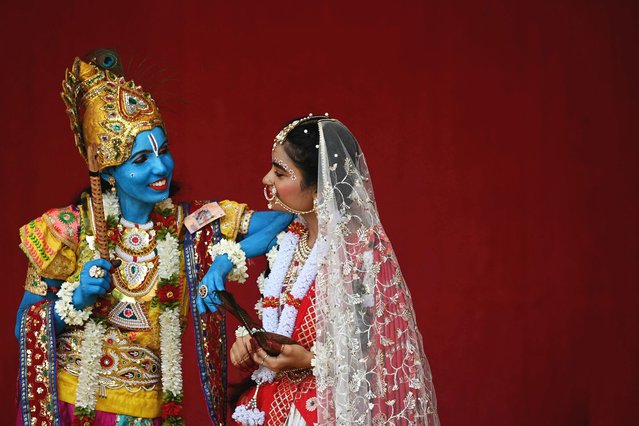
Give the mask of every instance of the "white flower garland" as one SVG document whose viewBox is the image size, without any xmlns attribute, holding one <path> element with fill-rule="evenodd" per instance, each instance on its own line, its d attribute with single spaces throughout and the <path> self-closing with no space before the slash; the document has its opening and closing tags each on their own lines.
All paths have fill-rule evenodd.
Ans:
<svg viewBox="0 0 639 426">
<path fill-rule="evenodd" d="M 179 241 L 171 234 L 167 233 L 163 240 L 157 240 L 157 250 L 159 259 L 158 274 L 160 278 L 168 279 L 179 271 Z"/>
<path fill-rule="evenodd" d="M 162 374 L 162 383 L 164 392 L 170 392 L 174 395 L 180 395 L 182 391 L 182 370 L 181 365 L 182 361 L 181 344 L 180 335 L 181 337 L 180 318 L 178 309 L 166 309 L 159 317 L 160 329 L 160 343 Z"/>
<path fill-rule="evenodd" d="M 282 292 L 284 279 L 291 263 L 299 237 L 296 233 L 289 232 L 283 241 L 279 255 L 268 279 L 266 279 L 264 297 L 275 297 L 279 300 Z M 282 309 L 280 314 L 278 307 L 262 307 L 262 322 L 265 330 L 288 337 L 292 336 L 299 309 L 287 303 Z M 298 300 L 303 299 L 314 281 L 317 274 L 318 267 L 317 260 L 322 242 L 318 239 L 296 280 L 290 292 L 293 297 Z M 276 378 L 276 373 L 261 365 L 251 376 L 256 383 L 272 382 Z"/>
<path fill-rule="evenodd" d="M 277 257 L 279 252 L 279 247 L 283 240 L 287 232 L 283 231 L 277 235 L 277 244 L 274 246 L 267 252 L 266 257 L 269 265 L 269 269 L 273 268 L 276 262 Z M 264 294 L 265 284 L 266 284 L 265 271 L 263 271 L 257 278 L 256 282 L 260 294 Z M 254 308 L 257 313 L 259 319 L 262 320 L 262 313 L 263 307 L 261 298 L 255 304 Z"/>
<path fill-rule="evenodd" d="M 105 218 L 112 216 L 116 218 L 120 215 L 120 211 L 119 200 L 116 194 L 108 192 L 102 193 L 103 202 L 103 206 Z"/>
<path fill-rule="evenodd" d="M 287 232 L 282 241 L 275 263 L 271 269 L 270 276 L 265 280 L 264 291 L 263 293 L 264 297 L 280 297 L 284 280 L 289 267 L 293 259 L 295 253 L 295 249 L 299 240 L 299 235 L 292 232 Z M 273 307 L 263 308 L 262 312 L 263 318 L 262 318 L 264 329 L 269 332 L 277 332 L 279 318 L 279 308 Z"/>
<path fill-rule="evenodd" d="M 172 209 L 175 207 L 173 203 L 171 198 L 168 198 L 156 204 L 156 207 L 160 208 L 162 210 L 168 209 Z"/>
<path fill-rule="evenodd" d="M 316 378 L 318 375 L 317 363 L 316 354 L 316 344 L 312 344 L 314 345 L 310 348 L 310 352 L 312 353 L 312 357 L 310 361 L 310 365 L 311 365 L 313 372 L 313 374 Z"/>
<path fill-rule="evenodd" d="M 247 271 L 248 269 L 246 263 L 246 256 L 239 243 L 227 239 L 223 239 L 208 248 L 208 253 L 211 257 L 211 262 L 219 255 L 226 254 L 230 261 L 235 265 L 226 278 L 230 281 L 235 281 L 239 283 L 244 283 L 248 277 Z"/>
<path fill-rule="evenodd" d="M 79 349 L 81 362 L 81 367 L 79 375 L 76 396 L 76 406 L 93 411 L 96 405 L 96 394 L 95 387 L 99 380 L 100 362 L 102 344 L 106 331 L 106 325 L 93 321 L 88 321 L 85 326 L 83 340 Z"/>
<path fill-rule="evenodd" d="M 93 310 L 93 306 L 88 306 L 81 310 L 75 309 L 72 300 L 74 292 L 80 284 L 79 280 L 78 282 L 64 282 L 61 286 L 57 294 L 59 299 L 55 302 L 55 310 L 63 321 L 68 325 L 82 325 L 88 320 Z"/>
</svg>

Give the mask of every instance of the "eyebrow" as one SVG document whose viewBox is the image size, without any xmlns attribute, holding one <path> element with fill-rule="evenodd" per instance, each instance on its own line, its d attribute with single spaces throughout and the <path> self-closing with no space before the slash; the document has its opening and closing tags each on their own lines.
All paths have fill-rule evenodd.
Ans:
<svg viewBox="0 0 639 426">
<path fill-rule="evenodd" d="M 138 151 L 131 154 L 131 158 L 138 155 L 143 154 L 153 153 L 153 150 L 147 149 L 143 149 L 145 150 Z M 159 150 L 163 148 L 168 145 L 168 139 L 165 139 L 163 143 L 158 147 L 158 151 Z"/>
<path fill-rule="evenodd" d="M 283 171 L 287 171 L 283 164 L 283 163 L 277 161 L 273 161 L 272 164 L 277 167 L 283 170 Z"/>
</svg>

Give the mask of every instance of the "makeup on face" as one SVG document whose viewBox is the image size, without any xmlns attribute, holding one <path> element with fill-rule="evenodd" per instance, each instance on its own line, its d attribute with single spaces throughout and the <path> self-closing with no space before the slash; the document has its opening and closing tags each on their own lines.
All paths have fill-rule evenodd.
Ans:
<svg viewBox="0 0 639 426">
<path fill-rule="evenodd" d="M 286 211 L 300 214 L 312 210 L 313 188 L 302 189 L 300 181 L 297 177 L 302 171 L 294 165 L 282 146 L 278 144 L 273 152 L 271 162 L 271 169 L 262 180 L 265 186 L 265 197 L 273 209 L 281 211 Z"/>
<path fill-rule="evenodd" d="M 153 133 L 149 133 L 148 136 L 149 141 L 151 145 L 153 151 L 156 157 L 160 156 L 159 155 L 159 148 L 158 143 Z"/>
<path fill-rule="evenodd" d="M 276 158 L 274 158 L 272 162 L 275 166 L 280 168 L 286 172 L 288 173 L 292 180 L 296 180 L 298 178 L 297 177 L 294 170 L 285 162 Z"/>
<path fill-rule="evenodd" d="M 131 158 L 120 166 L 115 167 L 112 173 L 118 185 L 119 197 L 127 196 L 144 203 L 156 203 L 167 197 L 174 165 L 173 160 L 168 150 L 168 142 L 162 128 L 157 127 L 149 131 L 143 131 L 136 137 Z"/>
</svg>

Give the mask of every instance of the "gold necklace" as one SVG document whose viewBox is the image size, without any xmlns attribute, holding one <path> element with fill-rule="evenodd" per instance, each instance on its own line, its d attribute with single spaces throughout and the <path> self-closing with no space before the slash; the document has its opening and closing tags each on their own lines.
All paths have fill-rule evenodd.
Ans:
<svg viewBox="0 0 639 426">
<path fill-rule="evenodd" d="M 157 268 L 159 259 L 157 255 L 157 244 L 153 222 L 141 225 L 131 223 L 121 218 L 118 227 L 120 238 L 116 243 L 115 252 L 116 257 L 122 259 L 122 264 L 115 271 L 113 277 L 115 287 L 126 296 L 137 298 L 152 297 L 154 288 L 158 278 L 158 272 Z"/>
<path fill-rule="evenodd" d="M 286 294 L 291 291 L 299 274 L 302 269 L 312 250 L 312 249 L 308 244 L 308 231 L 306 231 L 300 238 L 296 247 L 292 261 L 289 267 L 283 283 L 284 290 L 281 294 L 280 301 L 281 306 L 286 303 Z"/>
</svg>

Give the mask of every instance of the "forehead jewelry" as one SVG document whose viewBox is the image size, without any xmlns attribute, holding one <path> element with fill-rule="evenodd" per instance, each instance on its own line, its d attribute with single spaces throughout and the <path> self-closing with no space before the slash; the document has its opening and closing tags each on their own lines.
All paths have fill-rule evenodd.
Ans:
<svg viewBox="0 0 639 426">
<path fill-rule="evenodd" d="M 156 158 L 159 154 L 159 149 L 157 141 L 155 137 L 151 132 L 148 136 L 148 138 L 151 144 L 153 151 L 156 156 Z"/>
<path fill-rule="evenodd" d="M 302 118 L 294 121 L 285 127 L 278 133 L 274 139 L 274 142 L 272 150 L 274 151 L 277 144 L 283 144 L 289 132 L 293 130 L 296 126 L 304 122 L 313 118 L 330 118 L 328 113 L 326 113 L 322 116 L 316 116 L 312 114 L 314 113 L 309 113 L 308 116 Z M 306 131 L 305 129 L 305 133 L 309 133 Z"/>
<path fill-rule="evenodd" d="M 276 159 L 273 161 L 278 165 L 284 170 L 291 176 L 291 180 L 296 180 L 296 175 L 293 169 L 284 162 L 280 160 Z"/>
</svg>

